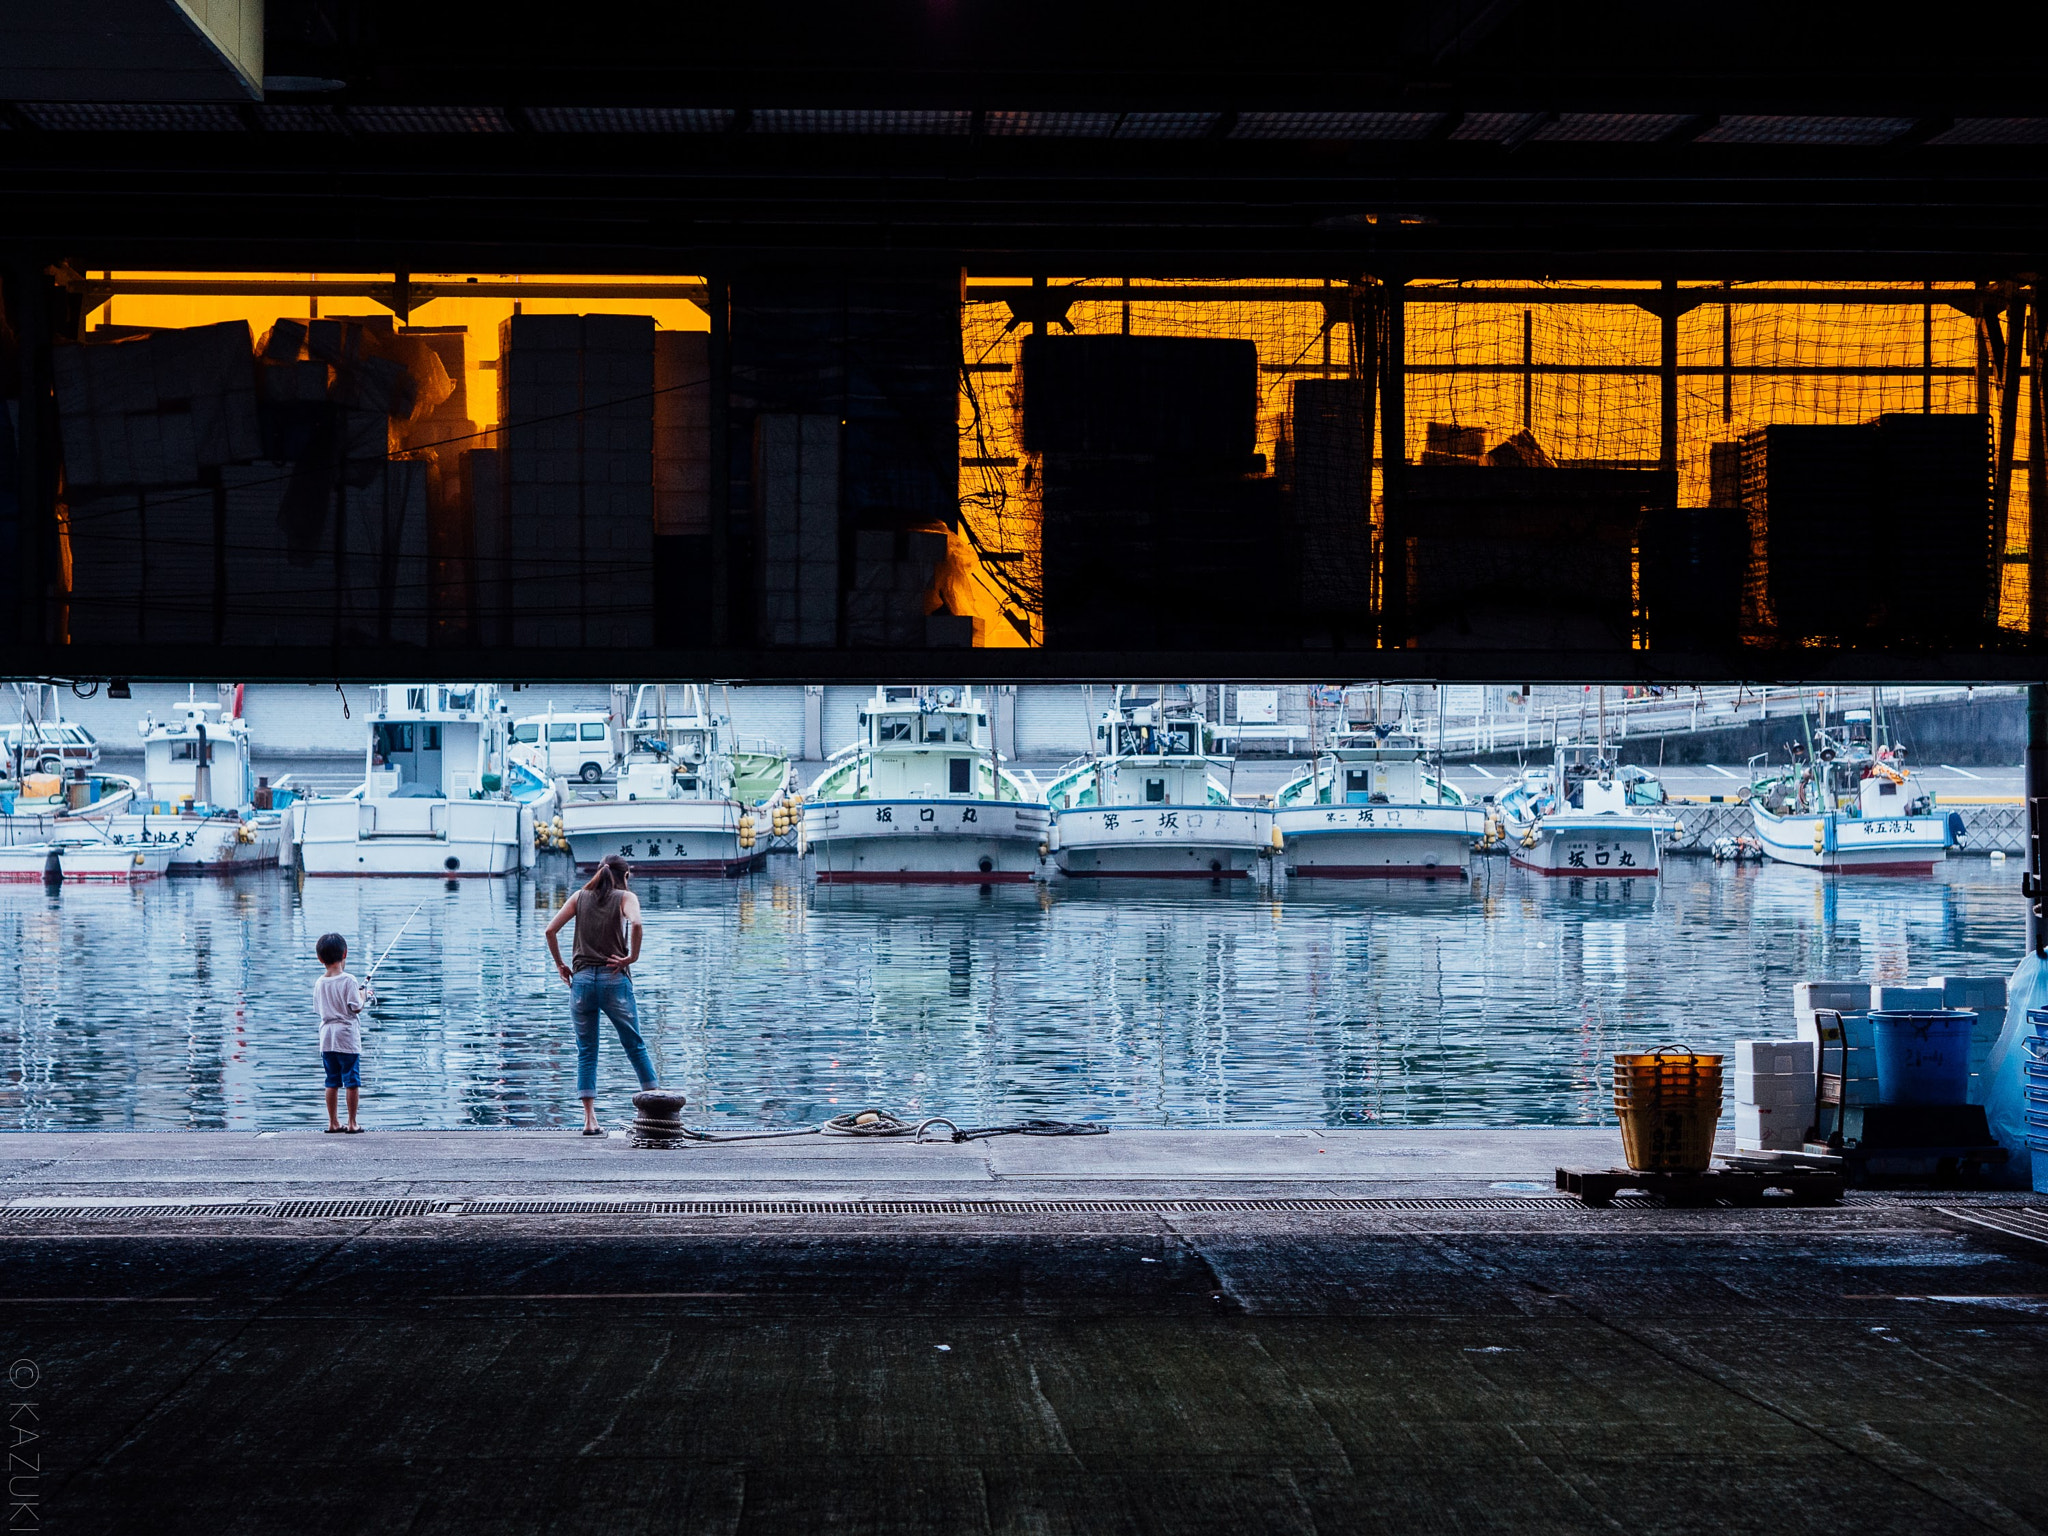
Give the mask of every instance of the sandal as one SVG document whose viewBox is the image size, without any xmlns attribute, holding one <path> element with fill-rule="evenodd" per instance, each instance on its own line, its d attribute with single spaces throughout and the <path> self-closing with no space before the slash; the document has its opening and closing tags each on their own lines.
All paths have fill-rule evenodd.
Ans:
<svg viewBox="0 0 2048 1536">
<path fill-rule="evenodd" d="M 594 1127 L 592 1128 L 586 1128 L 581 1131 L 581 1135 L 588 1137 L 604 1137 L 607 1133 L 602 1127 Z"/>
<path fill-rule="evenodd" d="M 363 1127 L 352 1125 L 344 1128 L 344 1134 L 363 1134 Z"/>
<path fill-rule="evenodd" d="M 345 1128 L 340 1126 L 331 1126 L 325 1129 L 325 1134 L 333 1134 L 344 1133 Z"/>
</svg>

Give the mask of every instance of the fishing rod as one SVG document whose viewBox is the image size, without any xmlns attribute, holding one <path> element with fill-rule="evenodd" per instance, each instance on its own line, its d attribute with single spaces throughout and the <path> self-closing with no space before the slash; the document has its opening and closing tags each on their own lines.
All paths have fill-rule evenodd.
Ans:
<svg viewBox="0 0 2048 1536">
<path fill-rule="evenodd" d="M 395 936 L 363 979 L 363 986 L 367 988 L 370 981 L 385 962 L 425 903 L 424 898 L 407 917 Z"/>
</svg>

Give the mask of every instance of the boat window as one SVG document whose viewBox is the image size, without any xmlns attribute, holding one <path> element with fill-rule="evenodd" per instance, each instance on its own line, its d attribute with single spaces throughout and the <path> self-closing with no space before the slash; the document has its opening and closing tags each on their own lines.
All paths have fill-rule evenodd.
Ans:
<svg viewBox="0 0 2048 1536">
<path fill-rule="evenodd" d="M 882 741 L 909 741 L 913 739 L 912 722 L 907 719 L 885 719 L 880 722 L 878 739 Z"/>
<path fill-rule="evenodd" d="M 574 742 L 577 738 L 577 726 L 573 723 L 550 723 L 547 727 L 547 739 L 551 742 Z"/>
<path fill-rule="evenodd" d="M 1169 752 L 1182 754 L 1192 754 L 1196 751 L 1193 723 L 1173 725 L 1169 730 Z"/>
<path fill-rule="evenodd" d="M 515 724 L 512 730 L 512 741 L 521 744 L 530 744 L 538 742 L 540 726 L 536 723 Z"/>
<path fill-rule="evenodd" d="M 441 727 L 437 724 L 424 724 L 422 728 L 422 751 L 439 751 L 441 747 Z"/>
<path fill-rule="evenodd" d="M 969 793 L 971 789 L 971 777 L 972 759 L 957 757 L 949 760 L 949 792 L 957 794 Z"/>
<path fill-rule="evenodd" d="M 1898 785 L 1889 781 L 1881 781 L 1878 790 L 1879 796 L 1895 796 L 1898 792 Z"/>
<path fill-rule="evenodd" d="M 1147 803 L 1164 803 L 1167 799 L 1165 778 L 1146 778 L 1145 783 L 1145 799 Z"/>
<path fill-rule="evenodd" d="M 173 762 L 185 762 L 198 761 L 198 745 L 196 741 L 177 741 L 170 744 L 169 760 Z"/>
<path fill-rule="evenodd" d="M 424 710 L 425 706 L 426 690 L 422 687 L 415 687 L 406 689 L 406 708 L 414 710 Z"/>
<path fill-rule="evenodd" d="M 947 738 L 947 725 L 944 717 L 934 717 L 927 720 L 925 724 L 923 739 L 926 743 L 944 743 Z"/>
<path fill-rule="evenodd" d="M 1347 802 L 1366 801 L 1370 796 L 1370 771 L 1365 769 L 1347 769 L 1345 775 L 1345 790 Z"/>
<path fill-rule="evenodd" d="M 475 708 L 475 689 L 449 690 L 446 696 L 448 708 L 453 711 L 469 711 Z"/>
<path fill-rule="evenodd" d="M 953 717 L 951 731 L 951 740 L 956 743 L 969 743 L 972 739 L 970 722 L 966 716 L 962 715 Z"/>
<path fill-rule="evenodd" d="M 602 742 L 606 736 L 606 725 L 601 722 L 583 722 L 580 727 L 580 736 L 583 741 L 589 741 Z"/>
<path fill-rule="evenodd" d="M 375 726 L 373 733 L 373 745 L 377 754 L 387 759 L 393 754 L 413 751 L 413 726 L 408 722 L 383 722 Z"/>
</svg>

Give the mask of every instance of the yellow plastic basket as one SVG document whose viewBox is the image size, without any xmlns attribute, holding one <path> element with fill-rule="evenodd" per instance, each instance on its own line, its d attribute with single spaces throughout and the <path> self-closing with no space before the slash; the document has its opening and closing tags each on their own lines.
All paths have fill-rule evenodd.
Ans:
<svg viewBox="0 0 2048 1536">
<path fill-rule="evenodd" d="M 1714 1135 L 1722 1107 L 1722 1056 L 1696 1053 L 1681 1044 L 1642 1054 L 1617 1054 L 1614 1059 L 1613 1093 L 1629 1168 L 1639 1171 L 1703 1171 L 1711 1164 Z"/>
</svg>

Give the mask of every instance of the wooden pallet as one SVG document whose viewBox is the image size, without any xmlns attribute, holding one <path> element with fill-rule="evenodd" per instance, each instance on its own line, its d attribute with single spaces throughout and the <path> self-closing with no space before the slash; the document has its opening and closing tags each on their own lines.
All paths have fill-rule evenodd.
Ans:
<svg viewBox="0 0 2048 1536">
<path fill-rule="evenodd" d="M 1559 1167 L 1556 1172 L 1556 1188 L 1578 1197 L 1588 1207 L 1608 1207 L 1619 1192 L 1634 1190 L 1658 1197 L 1671 1206 L 1699 1206 L 1721 1204 L 1752 1207 L 1766 1204 L 1771 1190 L 1786 1191 L 1781 1203 L 1804 1205 L 1839 1203 L 1847 1183 L 1841 1170 L 1804 1169 L 1763 1171 L 1717 1166 L 1701 1172 L 1647 1172 L 1625 1169 L 1571 1169 Z"/>
</svg>

